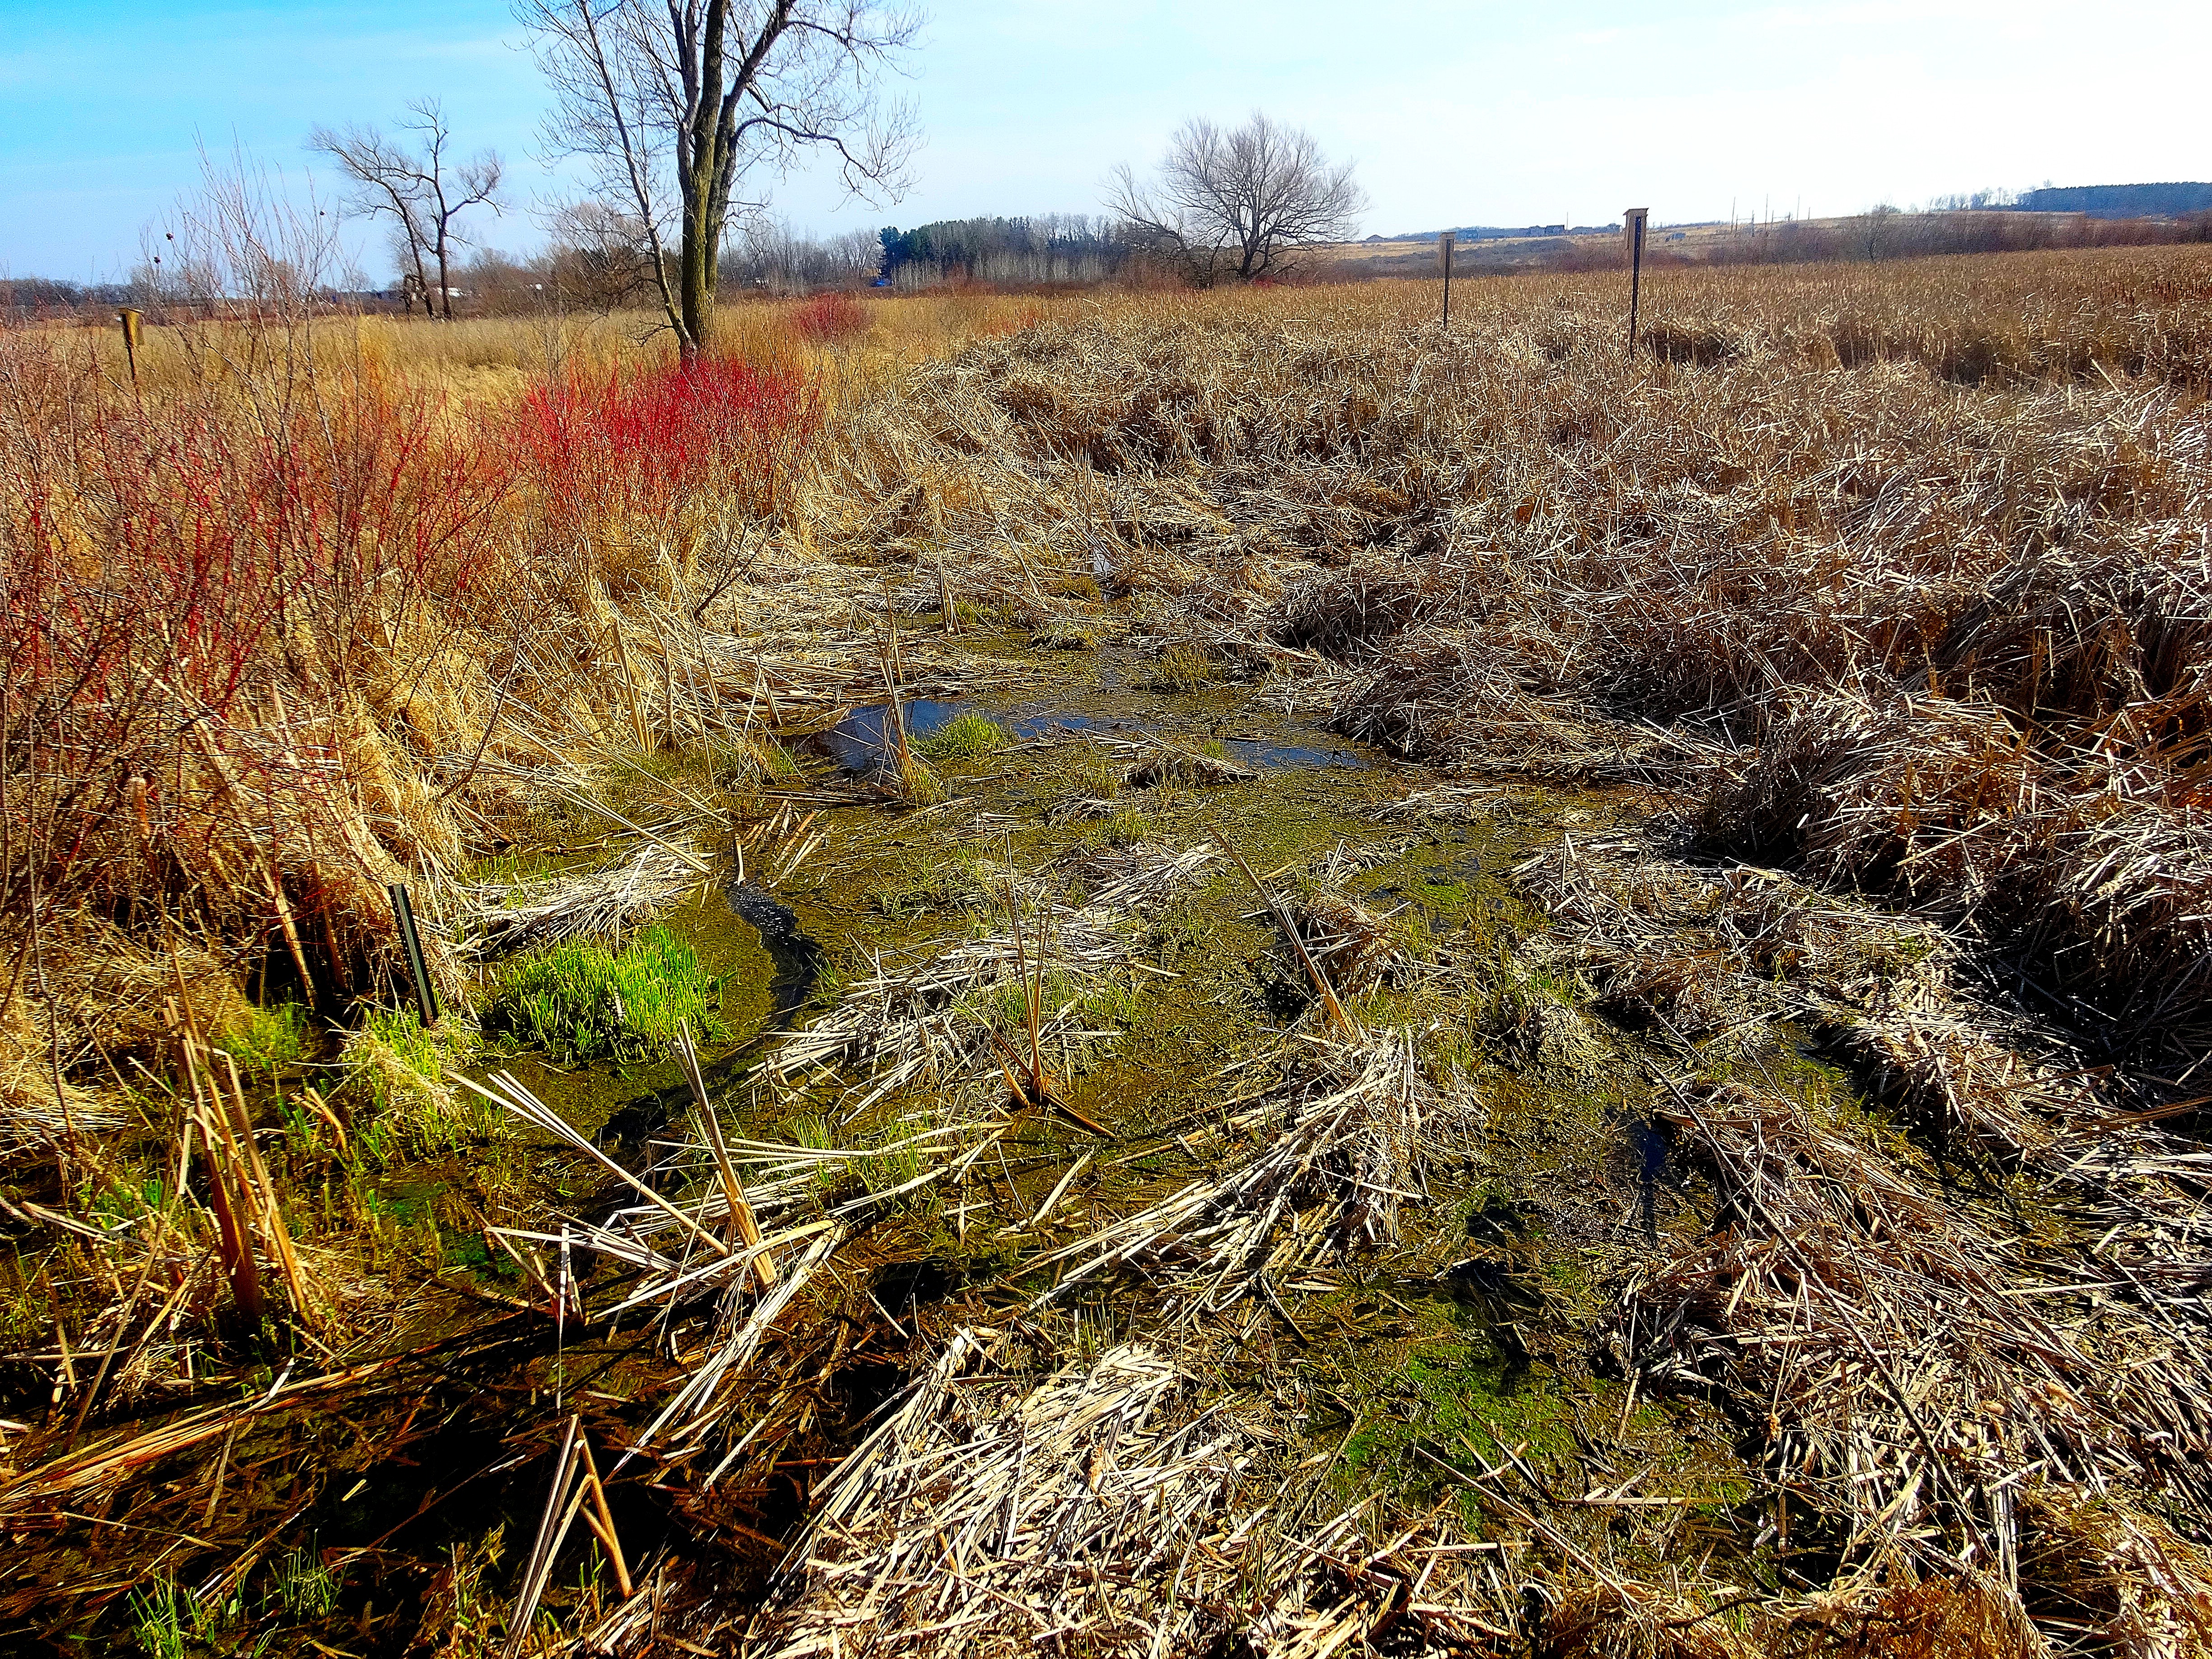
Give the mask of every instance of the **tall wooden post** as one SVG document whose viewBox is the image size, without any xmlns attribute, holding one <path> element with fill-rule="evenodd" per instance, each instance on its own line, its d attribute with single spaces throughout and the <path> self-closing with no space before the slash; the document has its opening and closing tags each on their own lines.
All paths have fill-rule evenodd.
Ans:
<svg viewBox="0 0 2212 1659">
<path fill-rule="evenodd" d="M 1632 358 L 1638 331 L 1638 317 L 1640 297 L 1640 269 L 1649 208 L 1632 208 L 1625 210 L 1625 233 L 1629 242 L 1632 263 L 1632 300 L 1627 342 L 1628 353 Z"/>
<path fill-rule="evenodd" d="M 1449 331 L 1450 289 L 1455 233 L 1446 231 L 1439 234 L 1437 246 L 1443 278 L 1442 325 L 1444 331 Z"/>
<path fill-rule="evenodd" d="M 136 353 L 141 339 L 142 313 L 136 309 L 126 307 L 118 310 L 118 314 L 130 373 L 135 388 L 139 381 L 136 363 Z"/>
</svg>

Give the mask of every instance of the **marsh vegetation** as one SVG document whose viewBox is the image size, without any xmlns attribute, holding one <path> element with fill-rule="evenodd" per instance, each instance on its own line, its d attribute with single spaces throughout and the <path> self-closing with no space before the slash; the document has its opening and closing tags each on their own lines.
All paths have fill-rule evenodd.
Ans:
<svg viewBox="0 0 2212 1659">
<path fill-rule="evenodd" d="M 678 367 L 596 324 L 396 325 L 295 313 L 151 330 L 136 392 L 100 340 L 62 331 L 0 334 L 0 521 L 8 580 L 1 1097 L 7 1637 L 154 1653 L 1528 1652 L 1563 1655 L 2187 1654 L 2212 1638 L 2202 1066 L 2209 1028 L 2212 258 L 2154 249 L 1667 276 L 1632 358 L 1608 277 L 1471 283 L 1443 336 L 1423 283 L 1034 301 L 954 295 L 722 310 L 725 356 Z M 387 884 L 407 883 L 441 1018 L 419 1012 Z"/>
</svg>

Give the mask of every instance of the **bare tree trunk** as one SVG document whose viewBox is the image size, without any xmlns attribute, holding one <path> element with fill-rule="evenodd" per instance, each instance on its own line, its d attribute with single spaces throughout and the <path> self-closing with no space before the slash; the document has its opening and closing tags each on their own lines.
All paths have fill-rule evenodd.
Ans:
<svg viewBox="0 0 2212 1659">
<path fill-rule="evenodd" d="M 679 301 L 683 325 L 679 338 L 680 355 L 687 362 L 710 349 L 714 320 L 714 258 L 711 248 L 711 235 L 707 228 L 696 222 L 701 215 L 686 212 L 679 256 Z"/>
<path fill-rule="evenodd" d="M 684 207 L 678 259 L 681 356 L 686 362 L 710 349 L 714 324 L 718 198 L 726 198 L 726 186 L 721 177 L 732 160 L 723 150 L 726 106 L 724 98 L 725 38 L 729 7 L 726 0 L 709 0 L 706 10 L 691 109 L 688 166 L 678 180 Z"/>
</svg>

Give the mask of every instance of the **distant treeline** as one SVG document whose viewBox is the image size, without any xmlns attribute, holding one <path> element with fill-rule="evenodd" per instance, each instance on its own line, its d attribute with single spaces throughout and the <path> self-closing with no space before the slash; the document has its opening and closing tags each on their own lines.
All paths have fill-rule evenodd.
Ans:
<svg viewBox="0 0 2212 1659">
<path fill-rule="evenodd" d="M 1647 247 L 1647 258 L 1691 263 L 1790 263 L 1871 261 L 1928 256 L 2138 245 L 2212 240 L 2212 213 L 2172 222 L 2146 219 L 2098 219 L 2081 214 L 1996 209 L 1909 212 L 1886 206 L 1850 218 L 1814 222 L 1781 221 L 1685 246 L 1660 243 L 1656 250 Z"/>
<path fill-rule="evenodd" d="M 882 274 L 896 289 L 914 289 L 962 282 L 1009 286 L 1096 283 L 1124 275 L 1136 257 L 1136 250 L 1121 226 L 1107 217 L 1081 215 L 1049 215 L 1030 217 L 988 217 L 937 222 L 908 230 L 886 226 L 879 234 Z"/>
<path fill-rule="evenodd" d="M 763 290 L 774 294 L 808 294 L 830 289 L 848 289 L 872 285 L 878 273 L 882 258 L 877 236 L 866 231 L 856 231 L 821 240 L 795 234 L 787 224 L 756 224 L 742 229 L 725 249 L 718 269 L 720 292 L 726 296 L 739 289 Z"/>
<path fill-rule="evenodd" d="M 1885 206 L 1846 219 L 1760 222 L 1730 232 L 1678 235 L 1656 227 L 1644 257 L 1657 264 L 1851 262 L 1955 254 L 2212 240 L 2212 184 L 2168 184 L 2031 190 L 2013 204 L 1996 193 L 1952 199 L 1934 210 L 1909 212 Z M 1051 215 L 1030 217 L 981 217 L 812 240 L 777 224 L 753 224 L 732 236 L 717 270 L 725 299 L 750 293 L 784 296 L 886 285 L 904 292 L 959 283 L 1000 288 L 1172 281 L 1115 221 L 1099 216 Z M 475 316 L 655 307 L 659 299 L 644 241 L 618 215 L 564 217 L 547 249 L 525 259 L 484 249 L 456 268 L 457 309 Z M 0 320 L 21 322 L 43 318 L 111 320 L 115 307 L 134 305 L 157 319 L 179 307 L 204 306 L 149 270 L 128 283 L 85 283 L 42 277 L 0 278 Z M 1461 227 L 1457 263 L 1462 272 L 1611 268 L 1624 258 L 1619 235 L 1540 226 L 1504 240 L 1489 227 Z M 1306 282 L 1435 275 L 1436 252 L 1427 246 L 1402 254 L 1318 262 L 1299 273 Z M 317 290 L 321 301 L 348 309 L 402 311 L 405 305 L 397 286 Z M 2041 205 L 2052 201 L 2092 204 L 2058 210 Z"/>
<path fill-rule="evenodd" d="M 2118 185 L 2045 187 L 2024 191 L 2018 199 L 2018 207 L 2036 211 L 2079 213 L 2101 219 L 2192 216 L 2212 212 L 2212 182 L 2168 182 Z"/>
<path fill-rule="evenodd" d="M 53 312 L 66 312 L 89 306 L 119 307 L 131 304 L 135 289 L 130 284 L 82 284 L 58 279 L 30 277 L 23 278 L 0 278 L 0 314 L 32 315 Z"/>
<path fill-rule="evenodd" d="M 1093 284 L 1128 276 L 1142 261 L 1116 223 L 1101 216 L 1050 215 L 1030 217 L 978 218 L 812 239 L 773 222 L 734 227 L 717 266 L 718 286 L 725 300 L 749 294 L 786 296 L 888 285 L 908 291 L 957 283 L 1007 287 Z M 659 299 L 646 239 L 623 215 L 601 210 L 573 210 L 556 222 L 550 246 L 526 258 L 484 249 L 455 267 L 456 311 L 476 316 L 655 307 Z M 0 319 L 78 316 L 131 304 L 158 318 L 185 302 L 172 280 L 154 280 L 150 269 L 130 283 L 89 285 L 46 278 L 0 279 Z M 405 303 L 396 279 L 391 287 L 348 286 L 321 295 L 330 304 L 368 310 L 401 310 Z"/>
</svg>

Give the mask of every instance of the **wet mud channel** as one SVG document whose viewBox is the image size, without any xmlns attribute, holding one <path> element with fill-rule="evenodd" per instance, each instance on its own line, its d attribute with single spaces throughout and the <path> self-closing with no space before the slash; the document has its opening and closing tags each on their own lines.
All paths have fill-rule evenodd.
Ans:
<svg viewBox="0 0 2212 1659">
<path fill-rule="evenodd" d="M 1747 1558 L 1753 1541 L 1736 1425 L 1698 1401 L 1639 1399 L 1595 1330 L 1621 1261 L 1709 1218 L 1711 1195 L 1671 1161 L 1629 1033 L 1577 1011 L 1577 989 L 1510 965 L 1546 920 L 1516 871 L 1565 838 L 1643 821 L 1652 804 L 1633 792 L 1464 785 L 1340 736 L 1279 677 L 1235 672 L 1163 691 L 1146 652 L 1036 648 L 1020 637 L 963 642 L 991 683 L 965 696 L 889 698 L 750 732 L 744 765 L 709 745 L 616 775 L 601 811 L 657 830 L 499 871 L 567 878 L 680 842 L 692 868 L 649 917 L 710 982 L 694 1078 L 670 1051 L 579 1061 L 493 1029 L 450 1070 L 531 1099 L 552 1117 L 518 1124 L 449 1085 L 489 1138 L 392 1164 L 367 1200 L 389 1232 L 392 1323 L 409 1344 L 304 1418 L 249 1419 L 193 1489 L 240 1512 L 316 1586 L 296 1618 L 324 1651 L 405 1652 L 427 1628 L 590 1630 L 623 1618 L 648 1576 L 666 1596 L 710 1582 L 725 1629 L 763 1601 L 793 1606 L 787 1556 L 840 1466 L 944 1355 L 983 1341 L 1015 1377 L 1138 1354 L 1171 1369 L 1188 1409 L 1236 1409 L 1255 1425 L 1240 1480 L 1287 1483 L 1305 1519 L 1372 1501 L 1442 1508 L 1480 1528 L 1504 1514 L 1470 1479 L 1510 1466 L 1544 1489 L 1587 1481 L 1583 1449 L 1604 1437 L 1665 1526 L 1628 1540 L 1653 1557 Z M 547 1577 L 546 1481 L 572 1429 L 594 1446 L 623 1557 L 571 1540 Z M 701 1256 L 741 1243 L 719 1165 L 778 1267 L 759 1286 Z M 230 1459 L 252 1452 L 286 1482 L 224 1498 Z M 142 1617 L 141 1591 L 111 1578 L 95 1624 Z M 275 1399 L 307 1361 L 270 1357 Z M 514 969 L 497 959 L 483 969 L 483 1007 Z M 586 812 L 549 846 L 596 835 Z M 162 1572 L 216 1552 L 181 1544 Z"/>
</svg>

